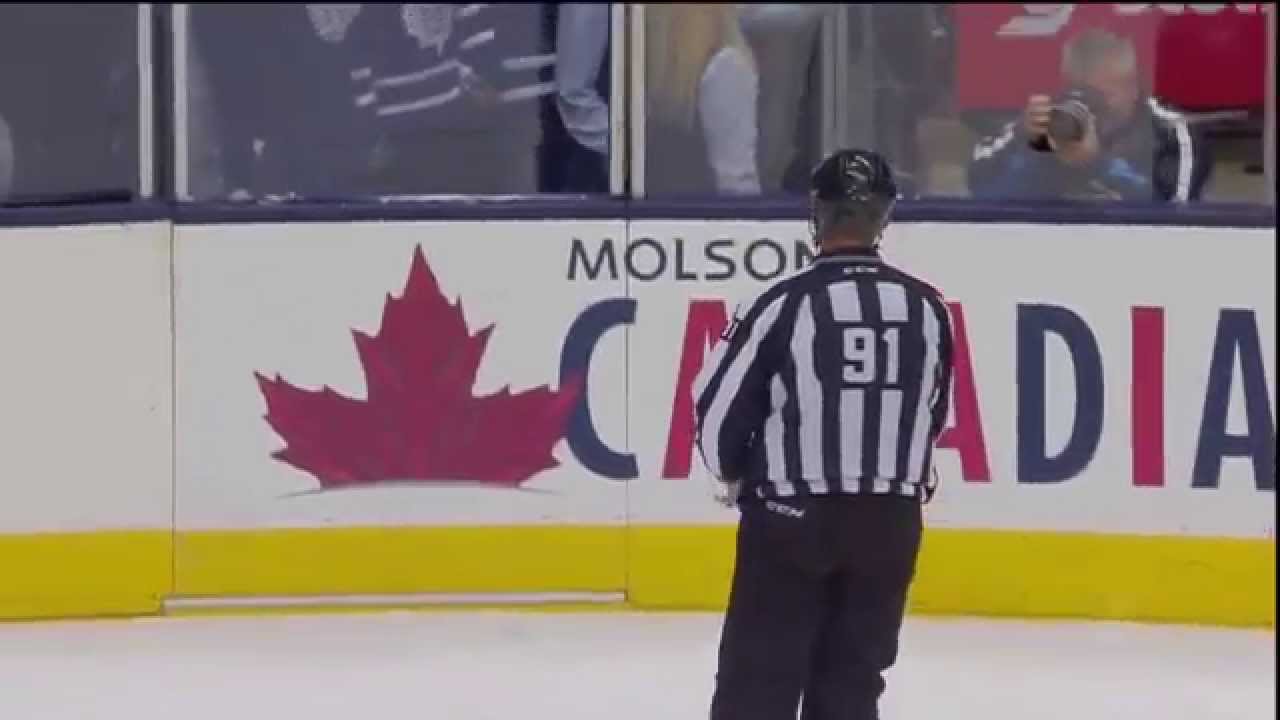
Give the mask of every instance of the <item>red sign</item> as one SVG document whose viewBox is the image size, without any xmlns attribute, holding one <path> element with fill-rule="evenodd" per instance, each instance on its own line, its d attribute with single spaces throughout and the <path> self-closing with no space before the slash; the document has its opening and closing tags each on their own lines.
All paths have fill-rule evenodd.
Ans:
<svg viewBox="0 0 1280 720">
<path fill-rule="evenodd" d="M 956 103 L 960 109 L 1014 109 L 1022 106 L 1029 94 L 1061 91 L 1060 55 L 1065 42 L 1088 28 L 1103 28 L 1132 38 L 1143 68 L 1143 79 L 1158 97 L 1176 107 L 1193 110 L 1262 107 L 1265 94 L 1266 22 L 1264 14 L 1274 8 L 1266 4 L 1158 4 L 1134 3 L 1028 4 L 978 4 L 953 4 L 957 33 Z"/>
</svg>

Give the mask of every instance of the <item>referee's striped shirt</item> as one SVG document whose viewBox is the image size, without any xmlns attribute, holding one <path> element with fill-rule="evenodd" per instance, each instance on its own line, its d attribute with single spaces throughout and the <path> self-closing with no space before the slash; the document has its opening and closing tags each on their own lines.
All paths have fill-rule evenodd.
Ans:
<svg viewBox="0 0 1280 720">
<path fill-rule="evenodd" d="M 930 468 L 934 444 L 946 421 L 952 376 L 952 329 L 947 309 L 938 293 L 925 283 L 883 262 L 875 251 L 843 251 L 821 254 L 810 267 L 768 288 L 748 306 L 740 307 L 695 384 L 698 446 L 707 467 L 719 480 L 741 480 L 743 496 L 771 498 L 829 494 L 896 494 L 928 501 L 937 485 Z"/>
</svg>

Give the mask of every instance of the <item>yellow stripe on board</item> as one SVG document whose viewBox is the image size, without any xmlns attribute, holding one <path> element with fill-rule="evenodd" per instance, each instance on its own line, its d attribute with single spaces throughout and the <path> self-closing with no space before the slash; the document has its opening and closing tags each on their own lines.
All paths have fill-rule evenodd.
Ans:
<svg viewBox="0 0 1280 720">
<path fill-rule="evenodd" d="M 1274 540 L 1070 533 L 937 530 L 928 532 L 918 572 L 918 586 L 912 598 L 912 609 L 922 613 L 959 613 L 1030 617 L 1066 617 L 1275 627 L 1276 563 Z"/>
<path fill-rule="evenodd" d="M 910 601 L 912 613 L 1080 618 L 1275 627 L 1276 564 L 1274 540 L 1040 532 L 931 529 L 927 532 Z M 629 599 L 641 607 L 723 609 L 732 575 L 734 528 L 695 526 L 632 527 Z"/>
<path fill-rule="evenodd" d="M 455 593 L 579 591 L 620 591 L 626 587 L 625 529 L 621 526 L 578 526 L 532 525 L 493 527 L 374 527 L 178 532 L 175 542 L 177 575 L 176 593 L 183 596 L 384 594 L 405 593 Z"/>
<path fill-rule="evenodd" d="M 724 610 L 733 573 L 735 526 L 699 526 L 632 526 L 629 530 L 630 565 L 628 596 L 630 602 L 640 607 L 679 609 Z"/>
<path fill-rule="evenodd" d="M 403 593 L 530 593 L 627 591 L 630 606 L 645 609 L 723 609 L 732 575 L 734 527 L 725 526 L 544 526 L 503 527 L 344 528 L 179 532 L 174 539 L 167 530 L 0 536 L 0 618 L 43 618 L 157 613 L 165 596 L 201 597 L 391 595 Z M 915 613 L 1028 617 L 1066 617 L 1275 627 L 1275 543 L 1267 540 L 937 529 L 928 531 L 910 605 Z"/>
<path fill-rule="evenodd" d="M 0 619 L 30 619 L 143 615 L 159 612 L 163 597 L 172 591 L 172 532 L 165 530 L 0 535 Z"/>
</svg>

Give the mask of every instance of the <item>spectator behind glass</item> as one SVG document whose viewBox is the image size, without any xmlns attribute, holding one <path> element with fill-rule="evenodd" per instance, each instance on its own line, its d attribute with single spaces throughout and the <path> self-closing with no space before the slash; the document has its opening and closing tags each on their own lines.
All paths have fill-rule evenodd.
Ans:
<svg viewBox="0 0 1280 720">
<path fill-rule="evenodd" d="M 197 4 L 192 7 L 194 46 L 203 53 L 221 132 L 226 188 L 245 188 L 253 195 L 296 193 L 305 196 L 529 193 L 537 189 L 536 148 L 541 138 L 540 99 L 554 91 L 550 78 L 555 61 L 540 32 L 542 4 Z"/>
<path fill-rule="evenodd" d="M 646 191 L 651 194 L 682 193 L 760 194 L 760 181 L 757 166 L 757 113 L 758 79 L 753 58 L 740 31 L 736 6 L 728 4 L 651 4 L 646 7 L 646 54 L 647 126 L 645 172 Z"/>
<path fill-rule="evenodd" d="M 801 177 L 799 192 L 807 194 L 810 171 L 818 163 L 820 128 L 812 121 L 820 101 L 815 94 L 807 93 L 810 62 L 817 49 L 820 28 L 824 17 L 836 11 L 836 5 L 794 3 L 738 3 L 741 26 L 755 58 L 759 77 L 758 121 L 759 125 L 758 162 L 762 188 L 767 193 L 782 189 L 784 172 L 792 161 L 799 165 Z"/>
<path fill-rule="evenodd" d="M 557 57 L 555 73 L 557 114 L 569 141 L 559 146 L 560 156 L 551 161 L 563 164 L 563 176 L 552 190 L 576 192 L 607 192 L 610 125 L 608 98 L 609 65 L 607 61 L 610 27 L 610 5 L 606 3 L 558 3 L 555 38 Z"/>
<path fill-rule="evenodd" d="M 382 134 L 374 160 L 382 194 L 526 194 L 538 191 L 538 147 L 542 139 L 541 99 L 554 93 L 553 73 L 556 60 L 540 30 L 545 7 L 540 3 L 504 3 L 496 4 L 442 4 L 364 5 L 368 13 L 392 15 L 365 41 L 379 43 L 365 95 L 356 95 L 356 103 L 372 96 L 370 107 L 379 119 Z"/>
<path fill-rule="evenodd" d="M 1049 129 L 1053 111 L 1066 97 L 1031 96 L 1020 120 L 1008 123 L 1001 134 L 977 142 L 969 168 L 969 185 L 974 197 L 997 199 L 1036 199 L 1081 198 L 1139 201 L 1148 200 L 1183 202 L 1199 197 L 1212 167 L 1205 146 L 1181 115 L 1162 106 L 1156 99 L 1144 96 L 1139 80 L 1136 53 L 1132 42 L 1103 30 L 1089 29 L 1068 42 L 1063 48 L 1062 69 L 1068 95 L 1078 97 L 1090 112 L 1074 107 L 1083 131 L 1075 141 L 1066 133 L 1056 139 Z"/>
</svg>

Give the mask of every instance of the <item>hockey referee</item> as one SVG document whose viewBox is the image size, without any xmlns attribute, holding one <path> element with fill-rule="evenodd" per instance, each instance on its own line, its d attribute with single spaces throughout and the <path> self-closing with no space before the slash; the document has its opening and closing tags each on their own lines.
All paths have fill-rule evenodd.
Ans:
<svg viewBox="0 0 1280 720">
<path fill-rule="evenodd" d="M 882 260 L 877 247 L 898 194 L 890 167 L 877 153 L 861 150 L 841 150 L 822 162 L 811 177 L 811 228 L 819 254 L 808 268 L 771 286 L 748 305 L 740 306 L 696 386 L 697 442 L 705 464 L 717 480 L 717 499 L 740 508 L 735 574 L 721 641 L 711 720 L 794 720 L 799 706 L 802 720 L 865 720 L 877 718 L 884 673 L 895 662 L 908 587 L 912 579 L 922 531 L 922 507 L 937 487 L 930 463 L 934 444 L 946 420 L 952 373 L 952 333 L 947 310 L 937 290 Z"/>
</svg>

